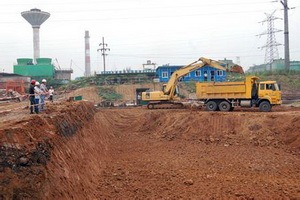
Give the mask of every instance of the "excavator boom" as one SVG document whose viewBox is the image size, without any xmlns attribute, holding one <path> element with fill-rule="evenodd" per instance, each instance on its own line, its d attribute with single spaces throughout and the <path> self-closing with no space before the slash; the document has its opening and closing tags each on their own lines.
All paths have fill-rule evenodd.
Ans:
<svg viewBox="0 0 300 200">
<path fill-rule="evenodd" d="M 218 61 L 213 60 L 206 58 L 202 57 L 197 60 L 179 69 L 173 73 L 164 89 L 164 94 L 169 95 L 170 95 L 170 99 L 172 99 L 174 93 L 177 85 L 180 78 L 186 75 L 191 72 L 201 68 L 205 66 L 210 66 L 220 70 L 226 71 L 226 68 L 220 65 Z"/>
</svg>

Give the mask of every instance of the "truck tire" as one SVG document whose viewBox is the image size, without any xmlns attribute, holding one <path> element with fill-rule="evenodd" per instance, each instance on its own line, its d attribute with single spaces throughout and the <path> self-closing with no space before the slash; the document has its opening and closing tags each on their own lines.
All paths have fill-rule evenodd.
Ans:
<svg viewBox="0 0 300 200">
<path fill-rule="evenodd" d="M 223 101 L 218 105 L 220 106 L 218 106 L 220 111 L 226 112 L 230 111 L 231 107 L 230 103 L 227 101 Z"/>
<path fill-rule="evenodd" d="M 268 101 L 264 101 L 260 103 L 259 106 L 259 110 L 262 112 L 270 112 L 272 107 Z"/>
<path fill-rule="evenodd" d="M 209 111 L 216 111 L 218 108 L 217 102 L 213 101 L 210 101 L 206 103 L 206 110 Z"/>
</svg>

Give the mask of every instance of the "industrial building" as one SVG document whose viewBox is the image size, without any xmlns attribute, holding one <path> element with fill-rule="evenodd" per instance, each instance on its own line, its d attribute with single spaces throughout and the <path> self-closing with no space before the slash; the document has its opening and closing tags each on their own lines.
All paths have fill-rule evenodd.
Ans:
<svg viewBox="0 0 300 200">
<path fill-rule="evenodd" d="M 132 70 L 114 71 L 110 71 L 102 72 L 96 76 L 100 77 L 105 78 L 107 84 L 122 84 L 127 82 L 134 83 L 141 83 L 141 82 L 157 80 L 157 82 L 167 82 L 172 74 L 177 70 L 184 66 L 178 65 L 171 66 L 167 65 L 159 66 L 156 70 L 152 69 L 142 70 Z M 184 82 L 193 81 L 198 81 L 202 82 L 209 81 L 221 82 L 226 80 L 226 75 L 227 77 L 226 71 L 219 70 L 209 66 L 206 66 L 198 70 L 191 72 L 180 80 Z"/>
<path fill-rule="evenodd" d="M 29 58 L 20 58 L 18 59 L 17 60 L 17 64 L 13 66 L 13 72 L 20 75 L 33 77 L 34 79 L 35 77 L 52 78 L 62 80 L 71 80 L 71 73 L 73 73 L 73 69 L 56 69 L 54 65 L 52 63 L 52 59 L 50 58 L 36 58 L 36 64 L 33 63 L 33 59 Z"/>
<path fill-rule="evenodd" d="M 177 70 L 185 65 L 166 65 L 158 66 L 155 70 L 155 64 L 150 61 L 146 61 L 148 65 L 154 66 L 154 69 L 146 68 L 145 67 L 146 64 L 143 64 L 143 70 L 131 70 L 111 71 L 107 71 L 96 74 L 99 77 L 105 78 L 107 84 L 121 84 L 127 82 L 135 83 L 139 83 L 147 81 L 164 82 L 168 82 L 172 74 Z M 226 81 L 227 76 L 227 72 L 224 70 L 220 70 L 210 66 L 205 66 L 200 69 L 191 72 L 187 75 L 181 78 L 180 81 L 185 82 L 191 81 L 206 82 L 214 81 L 215 82 L 221 82 Z M 224 60 L 219 60 L 222 66 L 229 70 L 236 65 L 232 60 L 227 60 L 225 57 Z"/>
<path fill-rule="evenodd" d="M 285 70 L 285 66 L 284 59 L 275 59 L 271 64 L 267 64 L 255 65 L 251 67 L 246 71 L 250 73 L 251 73 L 267 71 L 281 71 Z M 300 71 L 300 61 L 290 61 L 290 70 L 295 71 Z"/>
<path fill-rule="evenodd" d="M 121 71 L 109 71 L 101 72 L 100 74 L 96 74 L 97 77 L 105 79 L 106 84 L 114 84 L 133 83 L 152 82 L 155 77 L 156 79 L 156 71 L 154 70 L 123 70 Z"/>
</svg>

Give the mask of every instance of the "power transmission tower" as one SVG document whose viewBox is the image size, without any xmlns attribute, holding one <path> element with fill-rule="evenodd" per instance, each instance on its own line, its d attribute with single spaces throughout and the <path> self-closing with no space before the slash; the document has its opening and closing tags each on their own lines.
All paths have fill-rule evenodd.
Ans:
<svg viewBox="0 0 300 200">
<path fill-rule="evenodd" d="M 275 33 L 278 32 L 282 31 L 283 30 L 279 30 L 274 27 L 274 21 L 281 18 L 274 17 L 275 10 L 273 13 L 269 14 L 265 13 L 265 14 L 267 18 L 263 21 L 261 22 L 262 24 L 266 22 L 267 22 L 267 30 L 264 32 L 258 35 L 258 36 L 267 35 L 267 41 L 265 45 L 259 48 L 264 49 L 265 47 L 265 64 L 267 64 L 266 67 L 268 67 L 268 65 L 271 72 L 272 70 L 272 64 L 274 60 L 279 58 L 279 55 L 277 46 L 282 45 L 276 42 Z"/>
<path fill-rule="evenodd" d="M 99 44 L 100 48 L 101 46 L 102 48 L 96 50 L 99 51 L 100 49 L 101 53 L 102 57 L 103 55 L 103 61 L 104 75 L 105 75 L 106 70 L 105 61 L 105 57 L 109 54 L 104 53 L 107 51 L 110 51 L 110 49 L 105 47 L 107 47 L 107 45 L 104 41 L 104 37 L 102 37 L 102 43 Z"/>
<path fill-rule="evenodd" d="M 288 5 L 287 0 L 282 0 L 280 1 L 284 8 L 284 38 L 285 54 L 285 68 L 288 72 L 290 68 L 290 62 L 289 45 L 289 36 L 288 19 L 288 12 L 289 8 Z"/>
</svg>

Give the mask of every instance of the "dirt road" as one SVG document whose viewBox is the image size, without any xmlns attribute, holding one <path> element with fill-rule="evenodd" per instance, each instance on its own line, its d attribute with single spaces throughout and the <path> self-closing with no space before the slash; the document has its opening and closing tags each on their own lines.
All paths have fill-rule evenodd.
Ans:
<svg viewBox="0 0 300 200">
<path fill-rule="evenodd" d="M 39 134 L 27 134 L 15 140 L 20 146 L 39 143 L 45 136 L 50 146 L 47 150 L 49 156 L 43 164 L 38 162 L 27 166 L 20 166 L 16 172 L 12 167 L 1 166 L 0 177 L 2 181 L 0 185 L 0 198 L 13 197 L 17 198 L 60 199 L 300 199 L 300 108 L 279 108 L 269 113 L 253 112 L 249 110 L 237 111 L 231 113 L 211 112 L 185 109 L 179 110 L 148 110 L 144 108 L 116 109 L 100 109 L 92 115 L 84 115 L 93 109 L 86 106 L 74 108 L 70 103 L 53 110 L 44 121 L 44 114 L 40 115 L 39 126 L 43 128 L 43 132 L 37 130 L 38 126 L 31 126 L 30 132 L 39 132 Z M 10 123 L 10 127 L 19 128 L 25 132 L 29 130 L 28 123 L 34 118 L 30 117 L 21 123 Z M 0 136 L 7 135 L 9 128 L 5 123 L 0 132 Z M 31 180 L 26 180 L 19 184 L 21 177 L 31 176 Z M 60 134 L 68 133 L 69 127 L 73 127 L 71 134 Z M 11 132 L 11 137 L 17 137 L 17 133 Z"/>
</svg>

